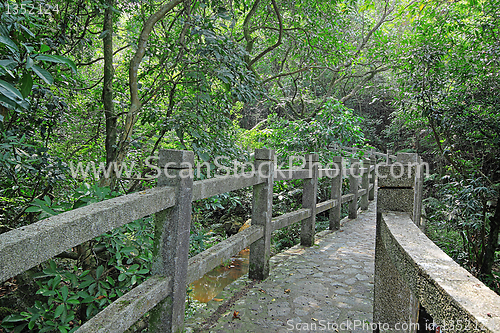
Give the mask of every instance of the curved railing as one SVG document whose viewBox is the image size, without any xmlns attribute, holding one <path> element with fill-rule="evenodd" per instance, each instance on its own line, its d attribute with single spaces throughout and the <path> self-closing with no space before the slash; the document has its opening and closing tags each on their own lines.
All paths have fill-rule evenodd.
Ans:
<svg viewBox="0 0 500 333">
<path fill-rule="evenodd" d="M 393 313 L 401 299 L 402 294 L 412 295 L 429 316 L 428 322 L 420 320 L 420 324 L 428 327 L 435 326 L 439 327 L 440 331 L 461 332 L 479 331 L 488 332 L 500 332 L 500 297 L 476 278 L 456 263 L 423 234 L 410 218 L 409 214 L 401 212 L 387 212 L 381 214 L 378 233 L 380 245 L 384 246 L 388 267 L 392 266 L 392 270 L 383 270 L 377 278 L 384 280 L 387 288 L 387 282 L 397 280 L 399 292 L 386 293 L 382 295 L 376 295 L 379 299 L 379 304 L 390 304 L 390 308 L 378 309 L 387 313 L 376 319 L 383 323 L 392 323 L 386 317 L 388 312 Z M 410 315 L 419 314 L 421 318 L 425 314 L 421 309 L 415 308 L 411 309 L 410 297 L 406 297 L 406 305 L 401 305 L 400 309 L 405 307 L 415 312 Z M 398 321 L 402 323 L 409 319 L 405 314 L 399 313 L 403 316 L 392 321 L 394 326 Z M 379 268 L 382 263 L 378 261 Z"/>
<path fill-rule="evenodd" d="M 433 243 L 421 230 L 420 216 L 415 212 L 421 209 L 421 172 L 419 164 L 411 164 L 419 159 L 416 155 L 398 154 L 399 165 L 385 166 L 378 169 L 377 226 L 375 265 L 374 322 L 380 331 L 415 332 L 500 332 L 500 297 L 456 263 Z M 391 173 L 390 168 L 399 170 Z M 404 176 L 395 178 L 394 174 Z"/>
</svg>

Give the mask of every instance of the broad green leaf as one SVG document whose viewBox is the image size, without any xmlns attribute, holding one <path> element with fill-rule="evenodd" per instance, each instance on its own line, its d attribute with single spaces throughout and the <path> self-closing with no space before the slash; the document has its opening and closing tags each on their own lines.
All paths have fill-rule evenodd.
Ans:
<svg viewBox="0 0 500 333">
<path fill-rule="evenodd" d="M 22 25 L 19 25 L 21 28 L 22 29 L 32 37 L 35 38 L 37 37 L 26 27 Z"/>
<path fill-rule="evenodd" d="M 19 50 L 16 44 L 9 38 L 5 36 L 0 36 L 0 43 L 4 44 L 10 49 L 14 52 L 19 53 Z"/>
<path fill-rule="evenodd" d="M 20 81 L 21 85 L 21 93 L 24 98 L 26 98 L 31 92 L 33 84 L 33 81 L 31 76 L 29 73 L 25 73 L 21 79 Z"/>
<path fill-rule="evenodd" d="M 30 321 L 28 325 L 28 327 L 31 331 L 33 329 L 36 323 L 36 321 L 38 318 L 38 316 L 33 316 Z"/>
<path fill-rule="evenodd" d="M 44 44 L 42 44 L 40 50 L 41 54 L 42 53 L 46 52 L 50 50 L 50 47 Z"/>
<path fill-rule="evenodd" d="M 52 290 L 42 290 L 40 291 L 41 290 L 37 291 L 37 294 L 42 294 L 44 296 L 52 296 L 56 295 L 56 292 Z"/>
<path fill-rule="evenodd" d="M 66 302 L 69 292 L 69 290 L 67 286 L 65 284 L 61 289 L 61 294 L 64 302 L 65 300 Z"/>
<path fill-rule="evenodd" d="M 13 86 L 9 83 L 5 81 L 1 80 L 0 81 L 0 93 L 7 97 L 8 98 L 15 101 L 20 100 L 24 99 L 23 98 L 22 94 Z"/>
<path fill-rule="evenodd" d="M 134 265 L 130 266 L 128 270 L 127 270 L 128 272 L 137 270 L 139 267 L 139 265 L 137 264 L 132 264 Z"/>
<path fill-rule="evenodd" d="M 99 279 L 102 274 L 104 270 L 104 268 L 101 264 L 96 270 L 96 278 Z"/>
<path fill-rule="evenodd" d="M 17 63 L 16 61 L 12 60 L 0 60 L 0 66 L 5 67 L 7 69 L 12 69 Z"/>
<path fill-rule="evenodd" d="M 27 60 L 26 67 L 27 69 L 31 68 L 34 64 L 34 62 L 32 58 L 30 57 L 28 57 Z"/>
<path fill-rule="evenodd" d="M 36 206 L 33 206 L 29 207 L 24 211 L 29 213 L 32 212 L 40 212 L 43 210 L 40 207 Z"/>
<path fill-rule="evenodd" d="M 41 207 L 43 211 L 52 216 L 59 214 L 57 213 L 48 207 L 44 205 L 41 206 Z"/>
<path fill-rule="evenodd" d="M 65 307 L 65 304 L 60 304 L 56 309 L 54 313 L 54 317 L 56 318 L 60 316 L 62 314 Z"/>
<path fill-rule="evenodd" d="M 52 75 L 47 71 L 46 70 L 35 65 L 33 65 L 32 68 L 35 73 L 44 81 L 48 84 L 50 85 L 53 84 L 53 80 L 54 82 Z"/>
<path fill-rule="evenodd" d="M 7 107 L 15 108 L 17 104 L 12 100 L 2 95 L 0 95 L 0 104 L 2 104 L 6 107 L 9 108 Z"/>
<path fill-rule="evenodd" d="M 108 276 L 107 279 L 108 283 L 110 283 L 113 287 L 115 284 L 115 282 L 112 277 Z"/>
<path fill-rule="evenodd" d="M 14 322 L 18 322 L 26 320 L 26 318 L 18 314 L 13 314 L 8 316 L 3 319 L 2 323 Z"/>
<path fill-rule="evenodd" d="M 65 64 L 72 69 L 72 70 L 76 75 L 77 71 L 77 70 L 76 66 L 73 61 L 65 57 L 54 55 L 38 55 L 35 57 L 39 60 L 47 61 L 49 62 Z"/>
<path fill-rule="evenodd" d="M 109 30 L 106 30 L 104 31 L 100 34 L 98 38 L 101 39 L 105 38 L 109 33 Z"/>
</svg>

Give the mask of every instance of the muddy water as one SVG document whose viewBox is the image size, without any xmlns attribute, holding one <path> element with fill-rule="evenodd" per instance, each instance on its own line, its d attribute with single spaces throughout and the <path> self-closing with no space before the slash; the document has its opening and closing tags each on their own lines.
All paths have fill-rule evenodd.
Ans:
<svg viewBox="0 0 500 333">
<path fill-rule="evenodd" d="M 190 296 L 199 301 L 205 303 L 211 300 L 223 290 L 226 286 L 245 274 L 248 274 L 249 259 L 249 249 L 245 249 L 232 258 L 231 261 L 224 266 L 218 266 L 198 280 L 191 284 L 192 291 Z"/>
</svg>

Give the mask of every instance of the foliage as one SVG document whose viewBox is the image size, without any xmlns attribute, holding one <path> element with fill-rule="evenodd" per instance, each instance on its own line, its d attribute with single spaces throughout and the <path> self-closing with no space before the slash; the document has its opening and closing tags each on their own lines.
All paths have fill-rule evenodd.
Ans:
<svg viewBox="0 0 500 333">
<path fill-rule="evenodd" d="M 438 4 L 422 8 L 421 17 L 414 23 L 414 33 L 404 41 L 397 67 L 401 84 L 400 111 L 397 116 L 399 120 L 403 119 L 408 127 L 428 126 L 428 135 L 434 139 L 436 150 L 447 161 L 443 171 L 447 174 L 441 181 L 437 195 L 442 204 L 437 210 L 448 222 L 462 233 L 464 250 L 467 254 L 470 266 L 476 274 L 491 276 L 500 229 L 500 208 L 495 211 L 491 203 L 499 198 L 499 158 L 500 122 L 498 106 L 498 92 L 500 81 L 498 55 L 500 14 L 497 0 L 491 0 L 480 3 L 466 1 Z"/>
<path fill-rule="evenodd" d="M 280 118 L 276 115 L 272 115 L 268 120 L 269 124 L 266 136 L 266 146 L 276 149 L 276 154 L 279 156 L 280 160 L 287 161 L 289 156 L 315 152 L 320 153 L 323 162 L 327 159 L 330 154 L 329 148 L 333 148 L 338 145 L 347 146 L 355 145 L 364 143 L 364 137 L 360 127 L 361 118 L 353 113 L 353 110 L 347 108 L 341 103 L 332 99 L 326 102 L 322 108 L 312 120 L 298 120 L 292 121 Z"/>
<path fill-rule="evenodd" d="M 60 158 L 53 156 L 47 153 L 48 149 L 36 145 L 25 135 L 20 136 L 16 135 L 14 131 L 6 131 L 1 133 L 0 144 L 0 173 L 3 175 L 0 179 L 0 204 L 4 213 L 0 219 L 0 223 L 4 228 L 11 229 L 21 226 L 26 223 L 22 217 L 28 217 L 28 221 L 33 219 L 33 215 L 27 214 L 31 211 L 26 210 L 33 200 L 41 200 L 37 197 L 46 197 L 50 190 L 66 179 L 64 172 L 66 170 L 66 166 Z"/>
<path fill-rule="evenodd" d="M 37 328 L 41 332 L 49 331 L 56 329 L 62 332 L 74 331 L 83 322 L 92 317 L 116 299 L 147 278 L 151 267 L 153 236 L 153 219 L 149 217 L 132 222 L 96 238 L 92 241 L 93 252 L 98 254 L 96 258 L 97 262 L 95 269 L 83 270 L 77 265 L 73 265 L 68 268 L 64 262 L 51 260 L 45 266 L 42 272 L 34 275 L 36 282 L 39 287 L 37 293 L 43 297 L 37 300 L 34 306 L 18 314 L 14 314 L 7 317 L 1 322 L 4 329 L 17 331 L 27 326 L 30 330 Z M 117 195 L 106 188 L 84 184 L 75 191 L 72 202 L 53 203 L 49 198 L 37 200 L 32 207 L 32 211 L 41 212 L 42 216 L 51 216 L 62 212 L 111 198 Z"/>
</svg>

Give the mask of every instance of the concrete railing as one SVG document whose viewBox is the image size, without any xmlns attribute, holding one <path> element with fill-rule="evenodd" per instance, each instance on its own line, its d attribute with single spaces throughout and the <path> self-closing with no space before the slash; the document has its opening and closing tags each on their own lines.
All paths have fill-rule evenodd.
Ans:
<svg viewBox="0 0 500 333">
<path fill-rule="evenodd" d="M 337 145 L 330 149 L 334 151 L 340 150 L 346 152 L 346 154 L 354 157 L 358 156 L 358 153 L 362 153 L 362 155 L 368 158 L 374 157 L 379 158 L 383 158 L 386 162 L 386 164 L 390 164 L 394 161 L 397 160 L 397 156 L 392 154 L 392 150 L 387 150 L 387 153 L 383 153 L 377 152 L 374 148 L 368 149 L 359 148 L 353 147 L 348 147 Z"/>
<path fill-rule="evenodd" d="M 420 215 L 422 198 L 422 171 L 416 163 L 420 161 L 416 154 L 398 154 L 397 161 L 405 165 L 387 165 L 378 169 L 377 225 L 376 238 L 374 309 L 373 322 L 378 324 L 377 331 L 390 332 L 468 332 L 474 331 L 489 332 L 500 332 L 500 297 L 456 263 L 423 234 Z M 402 176 L 397 178 L 393 174 Z"/>
<path fill-rule="evenodd" d="M 271 232 L 301 221 L 301 244 L 308 247 L 314 244 L 316 214 L 329 210 L 330 229 L 335 230 L 340 227 L 341 207 L 343 203 L 349 203 L 349 218 L 357 218 L 358 205 L 364 210 L 368 208 L 368 200 L 374 200 L 375 158 L 349 161 L 356 167 L 347 169 L 343 158 L 335 157 L 337 169 L 319 169 L 317 154 L 308 155 L 305 170 L 274 170 L 274 150 L 258 149 L 255 153 L 255 170 L 261 170 L 265 175 L 249 174 L 216 178 L 193 182 L 192 175 L 187 166 L 194 166 L 194 155 L 190 151 L 160 150 L 159 166 L 168 166 L 168 178 L 164 172 L 158 180 L 158 187 L 153 189 L 104 201 L 48 218 L 36 223 L 0 235 L 0 283 L 37 265 L 66 250 L 120 226 L 155 213 L 155 228 L 152 269 L 153 276 L 114 302 L 78 329 L 78 332 L 124 332 L 145 314 L 150 311 L 149 332 L 181 332 L 183 327 L 186 291 L 186 286 L 246 247 L 250 246 L 250 262 L 249 277 L 256 279 L 265 279 L 269 274 Z M 244 188 L 253 186 L 252 226 L 188 260 L 192 201 Z M 272 219 L 273 182 L 291 179 L 304 179 L 302 209 Z M 317 204 L 318 177 L 331 177 L 331 199 Z M 343 177 L 349 177 L 350 193 L 342 196 Z"/>
</svg>

